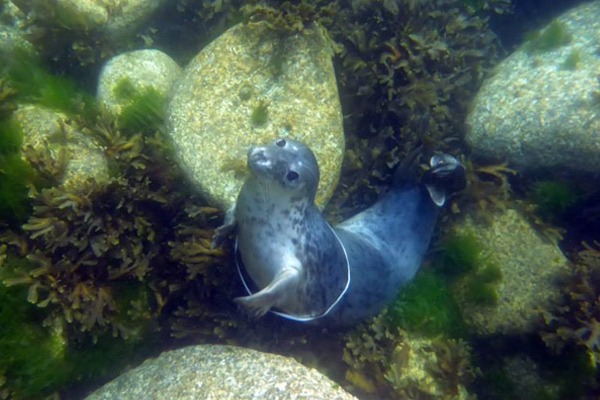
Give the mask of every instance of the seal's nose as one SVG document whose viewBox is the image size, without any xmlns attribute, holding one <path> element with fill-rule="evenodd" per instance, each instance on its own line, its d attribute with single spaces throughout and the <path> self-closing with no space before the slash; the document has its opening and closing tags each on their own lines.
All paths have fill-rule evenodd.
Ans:
<svg viewBox="0 0 600 400">
<path fill-rule="evenodd" d="M 250 162 L 255 161 L 263 161 L 266 159 L 265 152 L 265 148 L 261 146 L 251 146 L 248 152 L 248 159 Z"/>
</svg>

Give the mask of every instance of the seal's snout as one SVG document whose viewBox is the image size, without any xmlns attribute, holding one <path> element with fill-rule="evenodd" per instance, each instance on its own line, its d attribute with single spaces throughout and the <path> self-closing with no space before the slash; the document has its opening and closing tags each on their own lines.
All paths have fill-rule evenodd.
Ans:
<svg viewBox="0 0 600 400">
<path fill-rule="evenodd" d="M 268 158 L 266 148 L 262 146 L 251 146 L 248 152 L 248 163 L 250 170 L 256 172 L 268 170 L 271 167 L 272 161 Z"/>
</svg>

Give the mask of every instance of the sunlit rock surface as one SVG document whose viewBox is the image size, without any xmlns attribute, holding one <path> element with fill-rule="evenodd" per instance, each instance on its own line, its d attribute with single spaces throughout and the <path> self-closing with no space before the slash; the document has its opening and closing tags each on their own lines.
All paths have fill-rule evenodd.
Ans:
<svg viewBox="0 0 600 400">
<path fill-rule="evenodd" d="M 473 109 L 467 120 L 470 129 L 466 137 L 476 156 L 497 161 L 508 161 L 519 170 L 529 171 L 541 168 L 559 171 L 564 168 L 595 173 L 600 171 L 600 57 L 598 51 L 600 40 L 600 1 L 585 3 L 556 19 L 570 37 L 570 41 L 566 44 L 547 51 L 527 50 L 527 43 L 500 64 L 492 77 L 487 80 L 476 97 Z M 571 69 L 567 59 L 577 56 L 581 59 Z"/>
<path fill-rule="evenodd" d="M 293 359 L 234 346 L 212 345 L 198 345 L 167 352 L 154 359 L 148 360 L 138 367 L 127 372 L 88 396 L 86 400 L 115 399 L 127 400 L 140 399 L 177 399 L 181 400 L 202 399 L 234 400 L 255 399 L 310 399 L 345 400 L 356 399 L 336 384 L 315 370 L 304 366 Z"/>
<path fill-rule="evenodd" d="M 248 146 L 262 144 L 280 136 L 298 139 L 306 143 L 315 153 L 321 169 L 321 179 L 316 202 L 322 206 L 333 193 L 338 181 L 345 147 L 341 109 L 331 57 L 332 53 L 329 40 L 320 28 L 314 27 L 285 38 L 267 27 L 265 22 L 238 25 L 230 29 L 201 51 L 188 65 L 181 80 L 175 86 L 167 112 L 169 132 L 173 140 L 181 164 L 191 180 L 211 202 L 223 208 L 233 205 L 244 180 L 246 157 Z"/>
</svg>

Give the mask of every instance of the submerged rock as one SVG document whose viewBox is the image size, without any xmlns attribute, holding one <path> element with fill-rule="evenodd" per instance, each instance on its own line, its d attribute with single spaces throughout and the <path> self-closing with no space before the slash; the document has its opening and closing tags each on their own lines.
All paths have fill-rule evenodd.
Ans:
<svg viewBox="0 0 600 400">
<path fill-rule="evenodd" d="M 54 0 L 35 10 L 38 18 L 60 18 L 60 21 L 50 21 L 77 31 L 96 31 L 105 34 L 109 39 L 116 40 L 122 38 L 136 29 L 152 15 L 166 0 Z"/>
<path fill-rule="evenodd" d="M 109 178 L 108 165 L 104 153 L 91 138 L 75 126 L 66 115 L 37 105 L 20 105 L 13 115 L 23 133 L 23 141 L 22 146 L 24 157 L 43 176 L 50 177 L 58 180 L 58 183 L 66 187 L 76 186 L 87 180 L 92 179 L 99 183 L 107 182 Z"/>
<path fill-rule="evenodd" d="M 111 116 L 118 116 L 127 102 L 123 95 L 119 95 L 117 88 L 122 84 L 124 79 L 128 80 L 134 90 L 142 91 L 147 88 L 155 89 L 158 93 L 166 98 L 174 83 L 181 73 L 181 69 L 173 59 L 159 50 L 147 49 L 124 53 L 117 56 L 108 61 L 101 71 L 97 93 L 98 102 Z"/>
<path fill-rule="evenodd" d="M 30 51 L 33 51 L 33 47 L 29 41 L 27 41 L 26 36 L 28 30 L 26 17 L 23 12 L 18 9 L 11 1 L 0 1 L 0 54 L 10 54 L 17 48 L 23 48 Z"/>
<path fill-rule="evenodd" d="M 243 182 L 247 151 L 250 145 L 262 144 L 279 136 L 289 137 L 300 140 L 309 145 L 317 157 L 321 170 L 321 179 L 317 197 L 318 204 L 325 204 L 337 185 L 345 148 L 342 116 L 334 71 L 331 58 L 332 54 L 328 38 L 321 28 L 315 26 L 293 35 L 283 37 L 263 22 L 238 25 L 230 29 L 205 48 L 188 65 L 181 80 L 175 85 L 167 113 L 169 132 L 172 138 L 181 164 L 193 183 L 216 205 L 226 209 L 233 205 Z"/>
<path fill-rule="evenodd" d="M 315 370 L 305 367 L 293 359 L 239 347 L 219 345 L 197 345 L 163 353 L 158 358 L 147 361 L 110 382 L 86 398 L 87 400 L 116 399 L 126 400 L 133 399 L 217 399 L 221 400 L 230 399 L 242 400 L 247 399 L 340 399 L 356 399 L 336 384 Z"/>
<path fill-rule="evenodd" d="M 468 217 L 454 229 L 459 234 L 474 233 L 481 241 L 483 257 L 501 268 L 502 279 L 497 285 L 498 300 L 496 305 L 486 305 L 474 304 L 466 299 L 466 277 L 458 281 L 455 288 L 465 322 L 479 335 L 505 334 L 512 335 L 527 333 L 535 329 L 540 319 L 540 310 L 547 307 L 560 296 L 560 291 L 554 281 L 565 271 L 567 260 L 556 244 L 542 237 L 518 211 L 509 209 L 495 216 L 492 225 L 475 223 L 472 218 Z"/>
<path fill-rule="evenodd" d="M 476 156 L 497 161 L 508 161 L 517 168 L 526 171 L 544 168 L 559 170 L 564 168 L 595 173 L 600 170 L 600 88 L 600 55 L 598 51 L 600 44 L 600 1 L 585 3 L 561 16 L 542 32 L 538 39 L 525 44 L 500 64 L 492 77 L 487 80 L 479 92 L 467 121 L 470 128 L 466 137 Z"/>
</svg>

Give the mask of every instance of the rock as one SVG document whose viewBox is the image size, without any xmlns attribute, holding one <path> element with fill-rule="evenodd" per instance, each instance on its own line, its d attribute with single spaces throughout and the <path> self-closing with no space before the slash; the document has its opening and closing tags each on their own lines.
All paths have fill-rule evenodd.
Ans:
<svg viewBox="0 0 600 400">
<path fill-rule="evenodd" d="M 92 31 L 101 32 L 113 41 L 119 40 L 134 31 L 154 13 L 166 0 L 55 0 L 36 9 L 37 18 L 60 17 L 62 21 L 52 21 L 76 31 Z"/>
<path fill-rule="evenodd" d="M 26 40 L 25 36 L 28 31 L 26 17 L 11 1 L 0 2 L 0 54 L 9 54 L 15 50 L 15 48 L 21 48 L 33 52 L 33 46 Z"/>
<path fill-rule="evenodd" d="M 44 175 L 48 174 L 59 179 L 61 185 L 68 187 L 77 186 L 87 180 L 92 179 L 99 183 L 107 182 L 109 178 L 107 161 L 103 152 L 92 139 L 76 127 L 64 114 L 35 105 L 20 105 L 13 115 L 23 132 L 23 140 L 22 147 L 25 159 Z"/>
<path fill-rule="evenodd" d="M 600 84 L 600 57 L 598 50 L 600 43 L 600 1 L 585 3 L 556 19 L 572 39 L 567 43 L 549 51 L 537 51 L 529 49 L 527 43 L 500 64 L 493 76 L 486 81 L 476 97 L 474 106 L 467 119 L 469 130 L 466 137 L 476 156 L 495 161 L 509 161 L 511 165 L 523 171 L 533 171 L 539 168 L 559 170 L 567 168 L 577 172 L 581 171 L 596 173 L 600 170 Z M 564 62 L 570 57 L 581 57 L 575 68 L 571 69 Z"/>
<path fill-rule="evenodd" d="M 197 345 L 163 353 L 158 358 L 148 360 L 138 367 L 127 372 L 88 396 L 86 400 L 117 399 L 125 400 L 134 399 L 216 399 L 220 400 L 233 399 L 239 400 L 248 399 L 356 399 L 336 384 L 315 370 L 308 368 L 289 358 L 238 347 L 219 345 Z"/>
<path fill-rule="evenodd" d="M 148 88 L 156 89 L 161 94 L 167 97 L 175 81 L 181 75 L 181 70 L 177 63 L 169 56 L 158 50 L 147 49 L 129 52 L 116 56 L 107 62 L 100 74 L 97 97 L 99 103 L 110 115 L 118 116 L 126 102 L 115 93 L 115 89 L 123 79 L 128 79 L 134 89 L 141 90 Z"/>
<path fill-rule="evenodd" d="M 228 208 L 233 205 L 245 176 L 239 173 L 246 163 L 246 154 L 249 146 L 264 143 L 279 136 L 285 136 L 300 140 L 309 145 L 315 153 L 321 169 L 321 180 L 316 202 L 324 206 L 337 185 L 345 147 L 342 116 L 334 71 L 331 59 L 332 52 L 326 35 L 318 25 L 283 39 L 263 22 L 237 25 L 231 28 L 200 52 L 185 69 L 182 79 L 175 86 L 167 112 L 168 128 L 181 164 L 191 180 L 212 203 L 223 208 Z"/>
<path fill-rule="evenodd" d="M 475 223 L 473 218 L 469 216 L 455 227 L 455 233 L 460 234 L 474 233 L 482 246 L 482 256 L 502 269 L 502 280 L 497 285 L 499 298 L 496 305 L 486 306 L 473 304 L 465 299 L 465 281 L 468 277 L 460 279 L 455 288 L 464 320 L 478 335 L 490 335 L 497 334 L 516 335 L 530 332 L 536 329 L 540 316 L 540 310 L 548 306 L 560 297 L 560 290 L 555 284 L 555 279 L 564 273 L 567 260 L 556 244 L 540 236 L 526 219 L 516 210 L 508 209 L 495 216 L 491 225 Z"/>
</svg>

